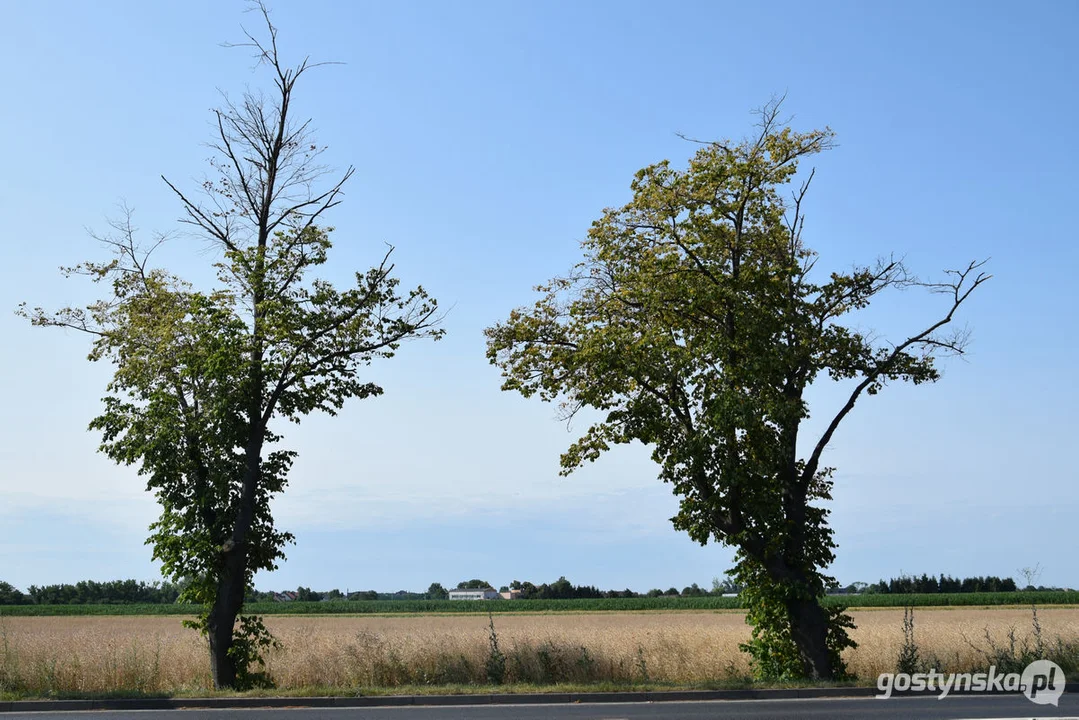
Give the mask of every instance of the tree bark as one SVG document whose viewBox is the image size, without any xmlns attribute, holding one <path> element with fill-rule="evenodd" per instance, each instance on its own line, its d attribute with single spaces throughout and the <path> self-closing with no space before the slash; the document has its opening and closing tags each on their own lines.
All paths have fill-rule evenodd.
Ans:
<svg viewBox="0 0 1079 720">
<path fill-rule="evenodd" d="M 815 680 L 833 680 L 835 672 L 827 646 L 828 626 L 828 615 L 816 597 L 808 599 L 792 600 L 787 603 L 787 611 L 791 622 L 792 638 L 801 656 L 805 677 Z"/>
<path fill-rule="evenodd" d="M 795 445 L 798 427 L 795 423 L 787 438 L 788 460 L 784 480 L 787 488 L 784 497 L 785 514 L 790 528 L 786 544 L 786 566 L 792 570 L 794 584 L 801 589 L 808 590 L 810 595 L 800 592 L 785 603 L 793 640 L 800 654 L 803 666 L 803 676 L 815 680 L 833 680 L 836 672 L 827 645 L 829 622 L 828 614 L 821 605 L 816 593 L 820 585 L 807 559 L 807 526 L 808 486 L 797 472 Z"/>
<path fill-rule="evenodd" d="M 247 460 L 243 486 L 236 523 L 232 537 L 222 549 L 222 566 L 218 581 L 215 601 L 208 618 L 208 632 L 211 660 L 211 675 L 216 689 L 235 688 L 238 669 L 232 657 L 228 654 L 233 644 L 233 636 L 236 620 L 243 606 L 246 592 L 247 550 L 246 539 L 254 517 L 257 486 L 261 476 L 262 428 L 256 422 L 246 450 Z"/>
<path fill-rule="evenodd" d="M 244 603 L 246 568 L 246 553 L 244 544 L 231 544 L 228 549 L 223 551 L 223 569 L 218 581 L 216 598 L 208 618 L 208 635 L 210 648 L 212 680 L 216 689 L 234 688 L 237 676 L 237 667 L 229 653 L 233 643 L 233 636 L 236 620 Z"/>
<path fill-rule="evenodd" d="M 225 595 L 220 594 L 220 582 L 218 598 L 210 612 L 208 620 L 208 631 L 210 655 L 211 675 L 215 689 L 225 689 L 234 687 L 236 680 L 236 670 L 235 665 L 228 653 L 232 645 L 234 624 L 238 613 L 238 609 L 231 609 L 222 601 Z"/>
</svg>

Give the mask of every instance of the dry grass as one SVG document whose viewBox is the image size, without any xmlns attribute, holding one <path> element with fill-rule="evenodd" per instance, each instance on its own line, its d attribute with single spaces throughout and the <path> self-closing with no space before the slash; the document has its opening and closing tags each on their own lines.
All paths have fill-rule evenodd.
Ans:
<svg viewBox="0 0 1079 720">
<path fill-rule="evenodd" d="M 506 657 L 506 682 L 545 683 L 660 683 L 702 685 L 736 681 L 749 673 L 746 656 L 736 647 L 750 635 L 741 612 L 616 613 L 502 615 L 494 618 L 500 646 Z M 177 617 L 0 617 L 0 691 L 39 694 L 120 692 L 189 693 L 209 689 L 207 650 L 196 633 L 181 627 Z M 487 616 L 430 616 L 390 617 L 266 617 L 266 623 L 284 645 L 269 656 L 269 671 L 282 692 L 315 686 L 340 689 L 413 685 L 484 684 L 487 680 L 485 664 L 489 650 Z M 935 656 L 945 671 L 971 670 L 985 663 L 968 641 L 985 647 L 985 627 L 1002 644 L 1013 626 L 1023 636 L 1031 630 L 1029 609 L 917 609 L 915 635 L 924 656 Z M 853 610 L 860 647 L 846 654 L 850 669 L 864 680 L 893 669 L 903 637 L 901 609 Z M 1039 613 L 1044 637 L 1079 641 L 1079 608 L 1042 608 Z"/>
</svg>

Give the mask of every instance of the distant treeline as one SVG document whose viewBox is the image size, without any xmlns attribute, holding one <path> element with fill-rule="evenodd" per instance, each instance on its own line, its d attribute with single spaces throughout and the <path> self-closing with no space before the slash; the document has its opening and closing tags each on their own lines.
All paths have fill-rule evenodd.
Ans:
<svg viewBox="0 0 1079 720">
<path fill-rule="evenodd" d="M 171 583 L 149 583 L 133 580 L 118 580 L 107 582 L 83 581 L 73 584 L 59 584 L 40 587 L 32 585 L 26 593 L 0 580 L 0 605 L 145 604 L 170 604 L 176 602 L 182 587 Z M 721 596 L 736 593 L 740 588 L 729 581 L 714 580 L 710 591 L 695 583 L 680 590 L 673 587 L 666 590 L 656 589 L 641 593 L 629 589 L 602 591 L 593 586 L 572 584 L 564 576 L 551 583 L 535 584 L 531 582 L 514 581 L 500 590 L 507 591 L 511 588 L 520 592 L 519 599 L 556 600 Z M 248 589 L 247 600 L 253 603 L 292 601 L 305 602 L 332 601 L 401 601 L 442 600 L 448 598 L 448 590 L 438 583 L 432 583 L 427 592 L 398 591 L 394 592 L 333 590 L 317 591 L 302 586 L 293 591 L 260 591 Z M 480 580 L 468 580 L 457 585 L 463 587 L 488 587 L 487 582 Z"/>
<path fill-rule="evenodd" d="M 1013 592 L 1020 589 L 1013 579 L 993 576 L 957 578 L 941 574 L 938 578 L 924 574 L 919 577 L 906 575 L 877 583 L 866 588 L 865 592 L 890 594 L 933 593 L 980 593 Z M 1039 586 L 1027 585 L 1024 590 L 1052 591 L 1061 589 Z"/>
<path fill-rule="evenodd" d="M 71 584 L 31 586 L 26 593 L 0 580 L 0 605 L 147 605 L 176 603 L 182 587 L 173 583 L 124 580 L 101 582 L 89 580 Z M 498 589 L 505 592 L 512 589 L 519 600 L 584 600 L 654 598 L 700 598 L 732 596 L 742 589 L 730 580 L 713 579 L 711 589 L 701 588 L 695 583 L 680 590 L 674 587 L 664 590 L 657 588 L 643 593 L 630 590 L 602 590 L 590 585 L 574 585 L 563 576 L 554 582 L 538 584 L 517 580 Z M 956 578 L 942 574 L 935 577 L 924 574 L 919 577 L 906 575 L 872 584 L 854 583 L 848 586 L 831 588 L 829 594 L 851 595 L 912 594 L 1010 593 L 1020 589 L 1014 580 L 995 576 Z M 449 593 L 440 583 L 432 583 L 426 592 L 397 591 L 393 592 L 333 590 L 315 591 L 305 587 L 280 592 L 248 590 L 247 598 L 250 603 L 284 602 L 413 601 L 445 600 Z M 461 582 L 456 586 L 478 588 L 493 587 L 483 580 L 474 579 Z M 1062 588 L 1026 585 L 1022 590 L 1037 591 L 1058 591 Z"/>
<path fill-rule="evenodd" d="M 7 605 L 128 604 L 152 604 L 175 603 L 180 593 L 180 588 L 172 583 L 145 582 L 133 580 L 121 580 L 102 582 L 88 580 L 70 584 L 58 584 L 43 586 L 30 586 L 26 593 L 0 580 L 0 605 Z"/>
<path fill-rule="evenodd" d="M 507 586 L 498 587 L 500 593 L 512 593 L 513 598 L 520 600 L 578 600 L 677 597 L 703 597 L 736 594 L 741 588 L 729 580 L 721 581 L 717 578 L 713 579 L 711 591 L 701 588 L 695 583 L 680 590 L 674 587 L 664 590 L 658 588 L 642 593 L 628 589 L 622 590 L 601 590 L 591 585 L 574 585 L 563 576 L 554 582 L 538 584 L 527 581 L 514 580 Z M 424 596 L 429 600 L 446 600 L 449 596 L 449 590 L 437 582 L 431 584 Z M 469 579 L 456 584 L 456 588 L 473 589 L 495 588 L 496 586 L 482 579 Z"/>
<path fill-rule="evenodd" d="M 508 586 L 510 590 L 516 590 L 520 592 L 519 598 L 527 600 L 557 600 L 654 597 L 701 597 L 727 594 L 739 590 L 735 586 L 714 581 L 711 591 L 699 587 L 696 583 L 684 588 L 680 591 L 674 587 L 664 590 L 657 588 L 644 593 L 639 593 L 629 589 L 621 590 L 602 590 L 590 585 L 573 585 L 564 576 L 551 583 L 543 583 L 539 585 L 526 581 L 514 581 Z"/>
</svg>

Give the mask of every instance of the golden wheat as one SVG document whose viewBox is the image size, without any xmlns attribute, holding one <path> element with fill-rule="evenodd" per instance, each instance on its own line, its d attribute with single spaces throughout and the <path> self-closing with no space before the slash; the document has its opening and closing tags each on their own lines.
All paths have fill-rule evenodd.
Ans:
<svg viewBox="0 0 1079 720">
<path fill-rule="evenodd" d="M 494 620 L 500 650 L 504 656 L 507 682 L 638 682 L 704 684 L 744 677 L 749 671 L 747 657 L 737 647 L 750 636 L 742 612 L 631 612 L 495 616 Z M 133 691 L 151 693 L 195 692 L 209 687 L 208 655 L 204 640 L 173 617 L 0 617 L 0 690 L 36 693 Z M 484 683 L 487 679 L 486 662 L 490 652 L 488 618 L 477 614 L 384 617 L 270 616 L 265 622 L 283 645 L 268 655 L 268 671 L 281 690 L 309 687 L 347 688 L 425 684 Z M 915 635 L 923 656 L 950 670 L 969 670 L 984 662 L 975 647 L 987 648 L 986 631 L 994 642 L 1006 644 L 1009 628 L 1027 636 L 1032 625 L 1029 609 L 917 609 Z M 851 671 L 865 679 L 893 669 L 903 638 L 901 609 L 853 610 L 859 647 L 844 654 Z M 1038 613 L 1044 637 L 1079 640 L 1079 608 L 1042 608 Z"/>
</svg>

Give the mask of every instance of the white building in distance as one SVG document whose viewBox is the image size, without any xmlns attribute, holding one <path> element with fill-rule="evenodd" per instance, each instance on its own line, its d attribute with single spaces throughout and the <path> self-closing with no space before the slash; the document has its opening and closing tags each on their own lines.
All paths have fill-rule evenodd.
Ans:
<svg viewBox="0 0 1079 720">
<path fill-rule="evenodd" d="M 489 587 L 485 588 L 457 588 L 449 591 L 449 600 L 488 600 L 497 599 L 501 597 L 499 593 L 494 588 Z"/>
</svg>

